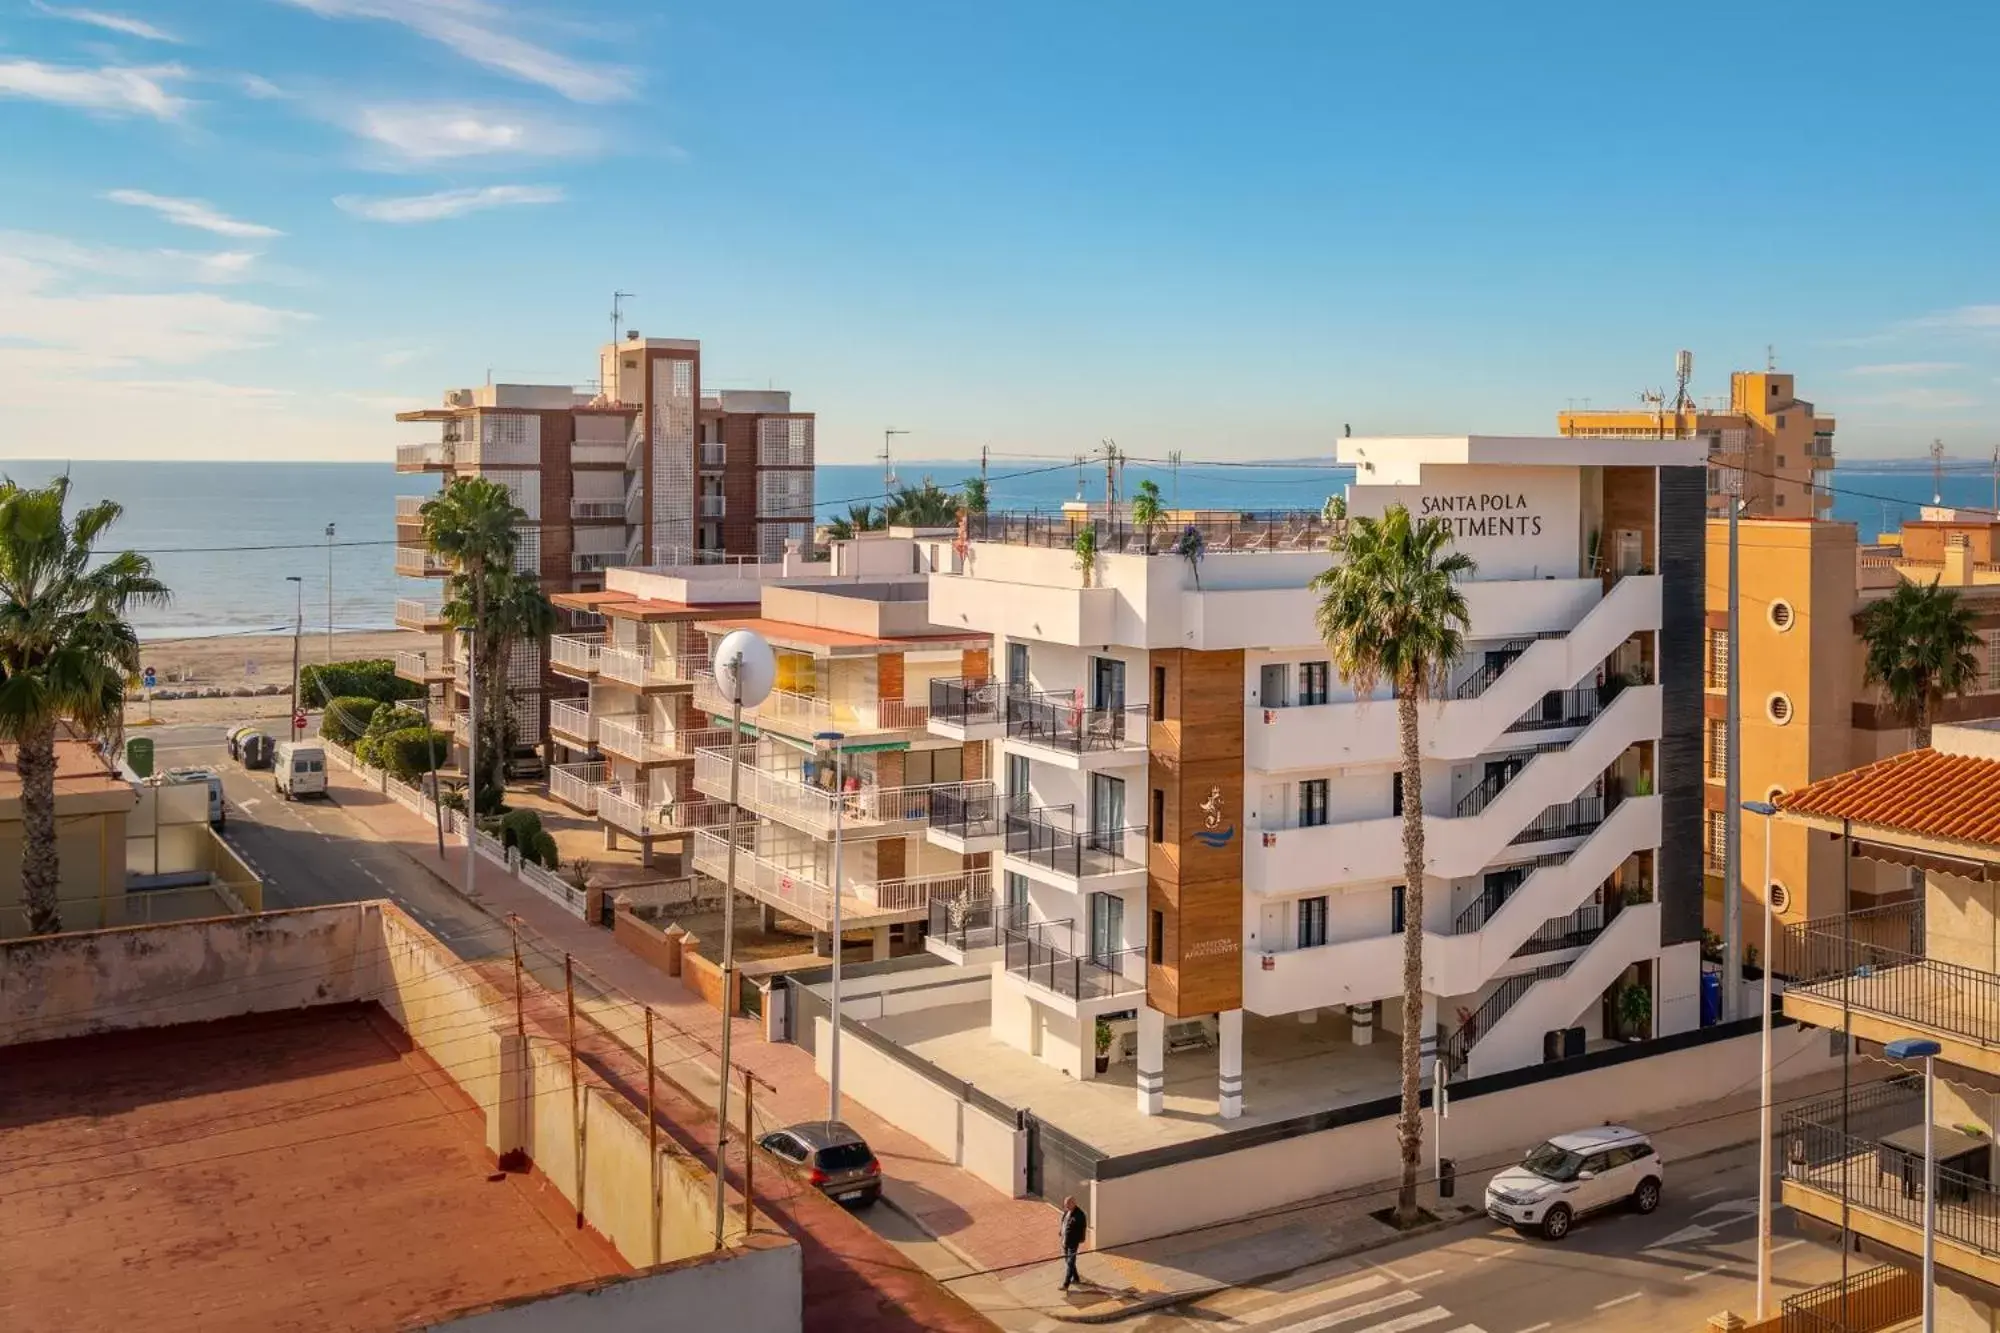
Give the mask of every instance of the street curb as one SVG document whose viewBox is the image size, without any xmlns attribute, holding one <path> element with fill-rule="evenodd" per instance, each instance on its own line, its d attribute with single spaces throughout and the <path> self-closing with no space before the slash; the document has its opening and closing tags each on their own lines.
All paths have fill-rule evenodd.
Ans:
<svg viewBox="0 0 2000 1333">
<path fill-rule="evenodd" d="M 933 1279 L 944 1283 L 949 1283 L 985 1273 L 988 1266 L 979 1261 L 945 1237 L 937 1233 L 915 1214 L 895 1201 L 886 1188 L 878 1198 L 878 1205 L 887 1207 L 910 1224 L 967 1268 L 967 1273 L 954 1277 Z"/>
</svg>

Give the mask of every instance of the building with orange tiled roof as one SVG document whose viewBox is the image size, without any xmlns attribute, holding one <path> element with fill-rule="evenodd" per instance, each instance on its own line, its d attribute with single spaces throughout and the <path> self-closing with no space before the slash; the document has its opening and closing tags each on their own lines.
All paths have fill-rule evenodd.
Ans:
<svg viewBox="0 0 2000 1333">
<path fill-rule="evenodd" d="M 1850 1036 L 1850 1051 L 1861 1058 L 1849 1091 L 1793 1107 L 1784 1115 L 1785 1201 L 1806 1224 L 1831 1234 L 1844 1226 L 1866 1252 L 1914 1268 L 1922 1249 L 1924 1104 L 1920 1065 L 1885 1070 L 1890 1044 L 1907 1037 L 1938 1043 L 1931 1135 L 1939 1168 L 1936 1226 L 1940 1327 L 1992 1327 L 2000 1312 L 2000 1189 L 1995 1188 L 1993 1143 L 2000 1128 L 2000 720 L 1938 725 L 1928 749 L 1890 756 L 1781 795 L 1780 822 L 1832 841 L 1847 860 L 1834 873 L 1880 869 L 1889 885 L 1916 886 L 1897 900 L 1825 913 L 1786 927 L 1776 969 L 1791 980 L 1782 1004 L 1788 1018 Z"/>
</svg>

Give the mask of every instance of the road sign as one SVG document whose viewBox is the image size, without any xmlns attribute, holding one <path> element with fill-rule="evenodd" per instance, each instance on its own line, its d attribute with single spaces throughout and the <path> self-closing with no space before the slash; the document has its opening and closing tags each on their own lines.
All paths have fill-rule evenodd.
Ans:
<svg viewBox="0 0 2000 1333">
<path fill-rule="evenodd" d="M 305 712 L 299 711 L 294 714 L 292 720 L 292 726 L 295 731 L 301 731 L 306 727 L 307 719 Z"/>
<path fill-rule="evenodd" d="M 147 689 L 155 689 L 157 680 L 155 668 L 147 665 L 143 670 L 143 687 Z"/>
</svg>

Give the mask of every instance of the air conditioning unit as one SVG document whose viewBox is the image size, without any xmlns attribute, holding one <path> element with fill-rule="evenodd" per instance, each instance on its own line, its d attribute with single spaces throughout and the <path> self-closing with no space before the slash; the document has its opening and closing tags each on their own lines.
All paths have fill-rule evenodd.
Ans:
<svg viewBox="0 0 2000 1333">
<path fill-rule="evenodd" d="M 468 389 L 461 389 L 447 392 L 444 397 L 445 406 L 457 408 L 473 406 L 473 392 Z"/>
</svg>

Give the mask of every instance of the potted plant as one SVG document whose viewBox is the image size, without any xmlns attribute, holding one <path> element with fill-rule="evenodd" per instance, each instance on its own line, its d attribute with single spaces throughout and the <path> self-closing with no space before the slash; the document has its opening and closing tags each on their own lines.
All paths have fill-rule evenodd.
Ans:
<svg viewBox="0 0 2000 1333">
<path fill-rule="evenodd" d="M 1171 548 L 1171 553 L 1179 556 L 1185 560 L 1193 573 L 1197 589 L 1201 587 L 1199 568 L 1205 553 L 1205 539 L 1200 529 L 1190 523 L 1176 539 Z"/>
<path fill-rule="evenodd" d="M 1104 1074 L 1108 1068 L 1110 1051 L 1113 1039 L 1112 1027 L 1107 1019 L 1100 1017 L 1095 1022 L 1094 1038 L 1095 1044 L 1095 1072 L 1100 1075 Z"/>
<path fill-rule="evenodd" d="M 1615 1003 L 1616 1018 L 1625 1040 L 1631 1042 L 1644 1040 L 1652 1017 L 1652 997 L 1647 986 L 1634 983 L 1621 988 L 1616 994 Z"/>
<path fill-rule="evenodd" d="M 1153 554 L 1154 532 L 1163 514 L 1160 489 L 1154 481 L 1147 479 L 1139 482 L 1131 505 L 1132 519 L 1142 529 L 1146 554 Z"/>
<path fill-rule="evenodd" d="M 1076 534 L 1072 543 L 1077 565 L 1082 574 L 1082 583 L 1085 588 L 1091 587 L 1099 550 L 1098 536 L 1094 524 L 1081 528 Z"/>
</svg>

